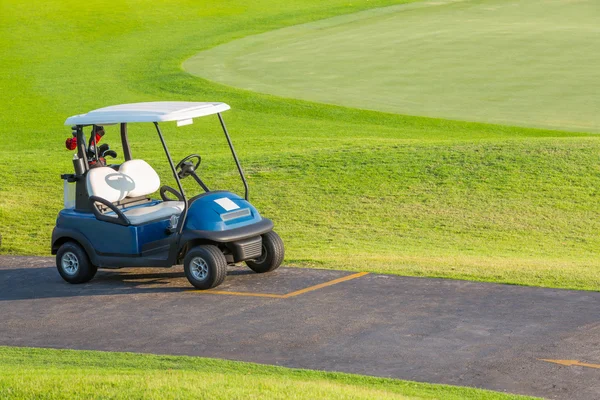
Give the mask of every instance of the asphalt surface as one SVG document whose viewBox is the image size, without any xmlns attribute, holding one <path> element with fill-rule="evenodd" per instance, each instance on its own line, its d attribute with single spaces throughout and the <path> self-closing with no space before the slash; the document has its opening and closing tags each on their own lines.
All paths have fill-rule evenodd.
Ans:
<svg viewBox="0 0 600 400">
<path fill-rule="evenodd" d="M 371 274 L 362 275 L 341 271 L 282 268 L 271 274 L 259 275 L 241 267 L 232 268 L 224 284 L 212 293 L 194 291 L 185 278 L 181 266 L 170 269 L 128 269 L 99 272 L 94 280 L 85 285 L 68 285 L 58 275 L 52 258 L 0 257 L 0 345 L 45 347 L 203 356 L 321 370 L 339 371 L 428 382 L 468 386 L 561 399 L 600 399 L 600 340 L 600 293 L 535 288 L 435 279 L 401 277 Z M 587 364 L 566 366 L 540 360 L 574 360 Z"/>
</svg>

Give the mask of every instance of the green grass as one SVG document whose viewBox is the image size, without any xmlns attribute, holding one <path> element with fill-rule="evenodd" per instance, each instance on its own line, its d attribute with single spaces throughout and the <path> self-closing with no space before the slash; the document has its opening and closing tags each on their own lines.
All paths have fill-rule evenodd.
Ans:
<svg viewBox="0 0 600 400">
<path fill-rule="evenodd" d="M 339 373 L 332 373 L 276 367 L 247 363 L 182 356 L 161 356 L 126 353 L 0 347 L 0 399 L 71 399 L 75 398 L 98 399 L 176 399 L 255 399 L 259 398 L 280 399 L 441 399 L 449 400 L 460 399 L 521 399 L 532 398 L 468 388 L 412 382 Z"/>
<path fill-rule="evenodd" d="M 150 100 L 221 100 L 234 108 L 224 115 L 251 184 L 251 199 L 263 214 L 273 219 L 286 244 L 286 264 L 374 271 L 406 275 L 432 276 L 593 290 L 600 290 L 600 212 L 598 204 L 600 142 L 594 135 L 386 114 L 274 97 L 215 84 L 183 72 L 181 63 L 198 52 L 246 36 L 368 8 L 399 3 L 385 0 L 350 3 L 340 0 L 279 2 L 267 0 L 257 2 L 179 1 L 161 3 L 89 1 L 84 9 L 76 1 L 21 2 L 6 0 L 0 3 L 0 106 L 0 229 L 3 254 L 48 254 L 51 230 L 62 203 L 62 184 L 58 174 L 71 171 L 71 154 L 62 147 L 71 130 L 61 125 L 67 116 L 112 104 Z M 241 189 L 215 118 L 207 118 L 184 128 L 164 127 L 172 155 L 178 159 L 194 151 L 203 155 L 202 174 L 212 187 Z M 160 146 L 149 127 L 131 127 L 134 156 L 147 159 L 167 179 L 168 173 Z M 107 127 L 106 141 L 118 148 L 116 127 Z"/>
<path fill-rule="evenodd" d="M 361 108 L 415 115 L 560 129 L 600 132 L 600 69 L 600 54 L 590 49 L 600 48 L 600 8 L 594 0 L 579 1 L 549 0 L 496 0 L 478 1 L 445 0 L 427 1 L 372 10 L 278 30 L 237 40 L 201 53 L 183 64 L 186 69 L 202 77 L 233 86 L 276 95 Z"/>
</svg>

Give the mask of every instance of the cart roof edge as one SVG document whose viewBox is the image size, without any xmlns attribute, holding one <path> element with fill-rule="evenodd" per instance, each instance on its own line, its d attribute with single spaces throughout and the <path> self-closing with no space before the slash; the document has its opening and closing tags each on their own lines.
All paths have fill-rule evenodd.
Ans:
<svg viewBox="0 0 600 400">
<path fill-rule="evenodd" d="M 161 102 L 147 102 L 124 104 L 110 106 L 90 111 L 86 113 L 72 116 L 66 119 L 65 125 L 104 125 L 121 123 L 148 122 L 156 122 L 177 121 L 179 125 L 184 125 L 191 122 L 193 118 L 201 117 L 216 114 L 230 109 L 230 106 L 221 102 L 195 102 L 173 101 L 163 101 Z"/>
</svg>

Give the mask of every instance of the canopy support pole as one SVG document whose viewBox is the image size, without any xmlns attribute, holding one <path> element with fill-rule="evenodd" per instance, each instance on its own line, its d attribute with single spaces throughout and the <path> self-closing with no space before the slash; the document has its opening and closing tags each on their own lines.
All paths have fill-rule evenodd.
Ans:
<svg viewBox="0 0 600 400">
<path fill-rule="evenodd" d="M 241 178 L 244 185 L 245 191 L 245 200 L 248 201 L 249 199 L 249 188 L 241 166 L 239 160 L 235 151 L 229 135 L 223 119 L 221 113 L 217 113 L 220 122 L 228 143 L 229 147 L 231 151 Z"/>
<path fill-rule="evenodd" d="M 128 139 L 127 128 L 127 123 L 121 123 L 120 126 L 120 132 L 122 144 L 122 147 L 125 161 L 128 161 L 132 159 L 130 147 Z"/>
<path fill-rule="evenodd" d="M 171 157 L 170 153 L 165 142 L 161 131 L 159 126 L 157 122 L 154 122 L 157 132 L 170 165 L 174 177 L 177 183 L 179 190 L 183 198 L 184 205 L 184 209 L 182 212 L 178 222 L 178 227 L 177 231 L 178 235 L 181 235 L 188 211 L 188 202 L 186 196 L 176 169 Z"/>
</svg>

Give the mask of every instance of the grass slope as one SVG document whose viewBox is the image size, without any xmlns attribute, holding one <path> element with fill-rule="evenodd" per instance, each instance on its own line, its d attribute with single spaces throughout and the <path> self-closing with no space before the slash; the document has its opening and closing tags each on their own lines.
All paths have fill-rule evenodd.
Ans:
<svg viewBox="0 0 600 400">
<path fill-rule="evenodd" d="M 180 69 L 181 62 L 200 51 L 242 37 L 291 25 L 398 2 L 380 0 L 351 4 L 341 0 L 277 2 L 203 2 L 181 1 L 165 3 L 91 1 L 84 9 L 75 1 L 23 2 L 7 0 L 0 3 L 0 97 L 0 232 L 3 237 L 0 254 L 47 254 L 54 219 L 62 204 L 60 173 L 71 171 L 71 154 L 62 147 L 70 129 L 62 126 L 65 117 L 110 104 L 149 100 L 223 100 L 234 108 L 224 115 L 251 183 L 251 198 L 264 215 L 275 220 L 276 228 L 286 242 L 288 264 L 376 271 L 596 290 L 600 289 L 598 188 L 600 183 L 598 160 L 600 141 L 590 135 L 401 116 L 277 98 L 222 86 L 192 76 Z M 175 159 L 197 150 L 204 159 L 201 173 L 213 187 L 241 189 L 215 119 L 180 128 L 166 127 L 167 142 Z M 134 156 L 147 159 L 168 178 L 159 143 L 151 132 L 134 126 L 132 136 Z M 105 140 L 118 149 L 116 127 L 110 127 Z"/>
<path fill-rule="evenodd" d="M 71 399 L 75 398 L 98 399 L 130 399 L 134 398 L 153 399 L 177 398 L 210 399 L 313 399 L 317 398 L 338 399 L 488 399 L 492 400 L 525 399 L 529 397 L 524 397 L 468 388 L 429 384 L 337 373 L 331 373 L 275 367 L 246 363 L 181 356 L 161 356 L 121 353 L 0 347 L 0 399 Z"/>
<path fill-rule="evenodd" d="M 599 8 L 594 0 L 571 2 L 552 0 L 497 0 L 475 1 L 446 0 L 421 2 L 377 9 L 287 28 L 237 40 L 201 53 L 184 63 L 185 68 L 196 75 L 229 85 L 264 93 L 361 108 L 415 115 L 560 129 L 600 132 L 600 70 L 600 54 L 589 49 L 600 47 Z"/>
</svg>

